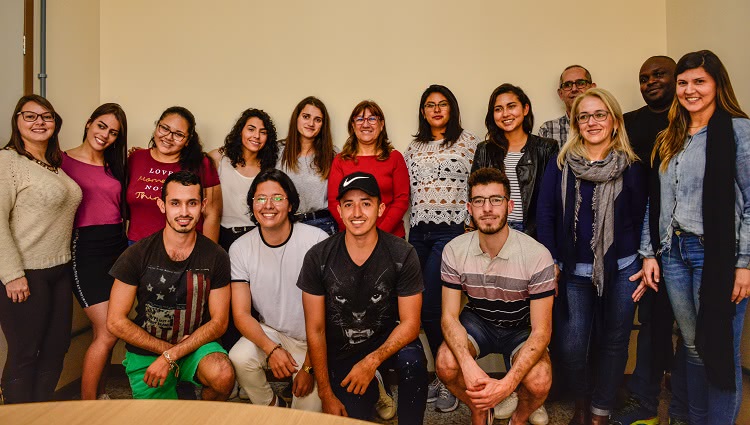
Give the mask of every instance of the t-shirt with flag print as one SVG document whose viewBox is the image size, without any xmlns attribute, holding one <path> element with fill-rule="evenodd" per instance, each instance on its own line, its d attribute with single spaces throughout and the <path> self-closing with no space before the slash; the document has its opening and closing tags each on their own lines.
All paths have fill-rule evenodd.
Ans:
<svg viewBox="0 0 750 425">
<path fill-rule="evenodd" d="M 201 234 L 197 234 L 196 242 L 192 252 L 185 261 L 172 261 L 165 250 L 161 231 L 143 239 L 126 250 L 119 258 L 110 271 L 110 275 L 124 283 L 138 287 L 135 323 L 151 335 L 174 345 L 187 335 L 191 334 L 209 320 L 208 301 L 210 291 L 227 285 L 230 281 L 230 263 L 228 255 L 223 249 Z M 158 354 L 127 344 L 126 349 L 131 352 L 144 355 Z"/>
</svg>

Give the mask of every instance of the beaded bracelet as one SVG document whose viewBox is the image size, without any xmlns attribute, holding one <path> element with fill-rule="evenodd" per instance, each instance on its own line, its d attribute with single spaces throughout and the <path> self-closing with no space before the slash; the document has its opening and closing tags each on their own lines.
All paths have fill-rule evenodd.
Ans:
<svg viewBox="0 0 750 425">
<path fill-rule="evenodd" d="M 268 364 L 270 358 L 275 351 L 280 348 L 284 348 L 281 346 L 283 345 L 279 343 L 279 344 L 274 347 L 271 351 L 266 358 L 266 364 Z"/>
</svg>

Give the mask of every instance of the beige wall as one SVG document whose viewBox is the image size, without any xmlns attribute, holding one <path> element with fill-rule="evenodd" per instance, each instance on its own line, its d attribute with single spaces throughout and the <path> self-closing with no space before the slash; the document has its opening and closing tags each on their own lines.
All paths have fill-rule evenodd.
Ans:
<svg viewBox="0 0 750 425">
<path fill-rule="evenodd" d="M 523 86 L 532 99 L 538 124 L 564 113 L 555 91 L 559 74 L 565 66 L 575 62 L 589 67 L 598 85 L 611 89 L 628 110 L 642 104 L 636 83 L 638 67 L 646 56 L 666 53 L 665 7 L 663 1 L 610 2 L 607 8 L 593 8 L 585 1 L 500 2 L 475 0 L 426 2 L 386 0 L 369 5 L 331 1 L 248 2 L 244 0 L 224 0 L 218 9 L 215 3 L 198 0 L 127 1 L 102 0 L 101 5 L 101 101 L 119 101 L 128 113 L 131 145 L 146 145 L 160 111 L 173 104 L 181 104 L 194 111 L 206 148 L 218 147 L 241 111 L 249 106 L 265 109 L 274 117 L 280 136 L 285 136 L 292 107 L 302 98 L 313 93 L 323 99 L 331 112 L 336 144 L 342 145 L 346 137 L 346 120 L 355 103 L 371 97 L 384 108 L 391 139 L 398 149 L 405 149 L 416 129 L 416 108 L 422 90 L 433 82 L 449 86 L 459 98 L 465 127 L 479 136 L 484 136 L 483 120 L 490 91 L 505 81 Z M 572 14 L 587 25 L 568 25 Z M 647 8 L 652 12 L 644 16 L 641 11 Z"/>
<path fill-rule="evenodd" d="M 739 101 L 744 111 L 750 113 L 750 81 L 747 77 L 750 66 L 750 51 L 744 45 L 750 38 L 750 28 L 747 24 L 747 19 L 750 15 L 750 3 L 745 0 L 725 0 L 709 5 L 701 0 L 667 0 L 667 51 L 677 60 L 686 53 L 702 49 L 709 49 L 718 55 L 728 70 L 731 80 Z M 742 346 L 743 366 L 750 369 L 750 309 L 746 316 Z"/>
</svg>

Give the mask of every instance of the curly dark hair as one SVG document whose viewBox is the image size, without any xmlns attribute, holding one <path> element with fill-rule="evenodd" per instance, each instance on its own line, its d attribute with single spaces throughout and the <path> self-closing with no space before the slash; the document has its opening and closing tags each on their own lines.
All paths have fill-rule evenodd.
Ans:
<svg viewBox="0 0 750 425">
<path fill-rule="evenodd" d="M 261 171 L 275 167 L 278 157 L 279 151 L 276 128 L 271 118 L 265 111 L 254 108 L 244 110 L 226 137 L 223 146 L 219 148 L 219 153 L 228 157 L 233 167 L 242 166 L 246 165 L 242 150 L 243 146 L 242 141 L 242 131 L 249 119 L 253 117 L 260 119 L 263 123 L 267 132 L 267 139 L 265 144 L 258 153 L 258 157 Z"/>
<path fill-rule="evenodd" d="M 173 106 L 168 108 L 162 113 L 157 121 L 157 125 L 166 117 L 170 115 L 177 115 L 185 119 L 188 124 L 187 141 L 185 145 L 180 152 L 179 159 L 179 163 L 182 170 L 188 170 L 201 175 L 201 164 L 205 156 L 200 138 L 196 130 L 196 121 L 194 115 L 186 108 L 179 106 Z M 153 134 L 148 147 L 152 148 L 156 146 Z M 213 166 L 212 160 L 208 162 Z"/>
<path fill-rule="evenodd" d="M 508 83 L 504 83 L 495 89 L 490 96 L 488 106 L 487 113 L 485 119 L 485 123 L 487 130 L 486 140 L 487 140 L 501 147 L 506 153 L 508 149 L 508 142 L 504 135 L 504 131 L 497 126 L 494 119 L 494 107 L 498 96 L 505 93 L 511 93 L 516 96 L 523 107 L 528 106 L 529 110 L 523 121 L 522 125 L 523 131 L 527 134 L 531 134 L 533 127 L 534 120 L 532 108 L 530 100 L 523 90 L 519 87 Z"/>
<path fill-rule="evenodd" d="M 445 131 L 443 134 L 444 139 L 444 143 L 448 148 L 459 138 L 463 131 L 461 124 L 460 111 L 456 97 L 447 87 L 440 85 L 432 84 L 423 93 L 420 99 L 418 117 L 419 126 L 417 134 L 414 135 L 415 141 L 422 142 L 428 142 L 434 140 L 431 127 L 424 115 L 424 104 L 431 93 L 440 93 L 445 97 L 449 104 L 449 117 Z"/>
</svg>

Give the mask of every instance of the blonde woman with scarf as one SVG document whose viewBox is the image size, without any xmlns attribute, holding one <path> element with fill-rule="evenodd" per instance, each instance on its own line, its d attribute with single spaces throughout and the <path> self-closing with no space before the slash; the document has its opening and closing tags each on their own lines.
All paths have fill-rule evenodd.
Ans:
<svg viewBox="0 0 750 425">
<path fill-rule="evenodd" d="M 646 174 L 631 147 L 625 131 L 621 109 L 615 98 L 606 90 L 595 88 L 584 93 L 573 102 L 571 117 L 571 134 L 555 161 L 550 161 L 541 184 L 537 214 L 538 238 L 549 250 L 559 268 L 558 297 L 555 302 L 555 317 L 560 359 L 563 375 L 576 399 L 575 413 L 570 424 L 606 424 L 611 411 L 615 406 L 616 391 L 621 382 L 626 364 L 629 338 L 635 310 L 632 295 L 639 284 L 629 281 L 630 277 L 640 270 L 638 251 L 647 195 Z"/>
</svg>

